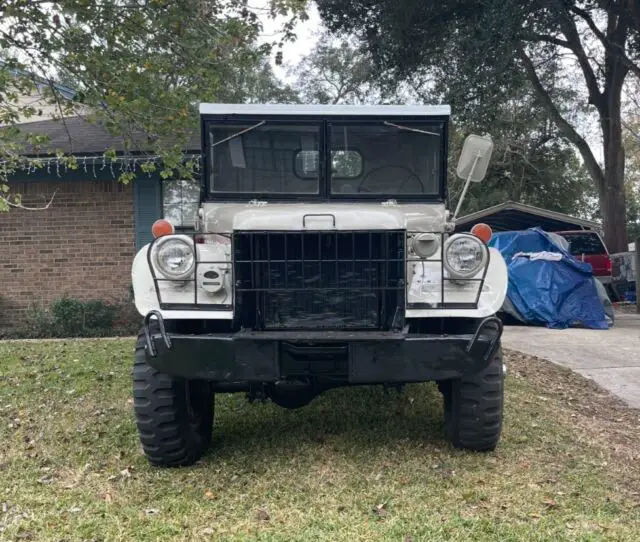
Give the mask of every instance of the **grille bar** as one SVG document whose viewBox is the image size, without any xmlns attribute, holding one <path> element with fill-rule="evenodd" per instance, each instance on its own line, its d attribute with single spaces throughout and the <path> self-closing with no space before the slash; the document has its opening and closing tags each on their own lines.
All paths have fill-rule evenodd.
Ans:
<svg viewBox="0 0 640 542">
<path fill-rule="evenodd" d="M 387 329 L 403 324 L 395 315 L 404 313 L 405 287 L 404 271 L 405 261 L 405 232 L 399 230 L 367 231 L 353 231 L 253 232 L 235 231 L 233 241 L 236 310 L 239 314 L 241 326 L 245 328 L 282 330 L 287 329 Z"/>
</svg>

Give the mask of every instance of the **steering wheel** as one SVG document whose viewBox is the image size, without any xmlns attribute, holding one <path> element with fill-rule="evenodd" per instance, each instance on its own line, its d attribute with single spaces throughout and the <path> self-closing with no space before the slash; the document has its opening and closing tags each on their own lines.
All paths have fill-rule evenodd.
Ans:
<svg viewBox="0 0 640 542">
<path fill-rule="evenodd" d="M 374 169 L 368 172 L 362 180 L 357 189 L 357 193 L 374 193 L 377 191 L 368 189 L 364 186 L 368 179 L 375 173 L 377 173 L 383 170 L 397 170 L 402 171 L 405 175 L 404 179 L 396 189 L 394 192 L 391 190 L 384 192 L 386 193 L 394 193 L 401 194 L 404 187 L 410 180 L 416 181 L 420 186 L 420 192 L 425 193 L 426 192 L 424 184 L 418 175 L 410 169 L 404 166 L 385 165 Z"/>
</svg>

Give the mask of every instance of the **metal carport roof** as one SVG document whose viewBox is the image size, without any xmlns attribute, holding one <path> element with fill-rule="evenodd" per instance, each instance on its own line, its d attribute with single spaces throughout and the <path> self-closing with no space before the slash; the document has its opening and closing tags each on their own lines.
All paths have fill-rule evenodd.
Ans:
<svg viewBox="0 0 640 542">
<path fill-rule="evenodd" d="M 495 231 L 507 231 L 522 230 L 534 227 L 539 227 L 546 231 L 553 232 L 567 230 L 585 229 L 601 231 L 601 227 L 599 223 L 544 209 L 516 202 L 510 201 L 476 212 L 460 218 L 456 222 L 456 231 L 468 231 L 477 223 L 486 223 Z"/>
</svg>

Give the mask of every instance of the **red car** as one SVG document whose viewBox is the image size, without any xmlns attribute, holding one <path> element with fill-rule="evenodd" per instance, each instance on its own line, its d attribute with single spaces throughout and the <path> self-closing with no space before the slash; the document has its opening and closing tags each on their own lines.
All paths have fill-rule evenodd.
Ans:
<svg viewBox="0 0 640 542">
<path fill-rule="evenodd" d="M 569 245 L 569 252 L 578 260 L 591 264 L 593 271 L 593 275 L 599 279 L 605 285 L 610 285 L 612 274 L 612 262 L 610 258 L 609 253 L 601 237 L 597 232 L 589 230 L 570 231 L 556 232 L 568 241 Z"/>
</svg>

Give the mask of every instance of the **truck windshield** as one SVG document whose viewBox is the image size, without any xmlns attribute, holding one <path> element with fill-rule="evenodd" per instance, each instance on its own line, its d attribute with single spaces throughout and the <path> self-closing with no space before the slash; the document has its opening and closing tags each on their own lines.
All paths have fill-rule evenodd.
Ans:
<svg viewBox="0 0 640 542">
<path fill-rule="evenodd" d="M 302 195 L 323 195 L 335 198 L 365 196 L 393 197 L 398 195 L 424 197 L 434 197 L 440 194 L 443 183 L 443 168 L 445 152 L 444 122 L 418 123 L 379 121 L 356 122 L 352 121 L 296 123 L 254 120 L 230 124 L 210 122 L 206 124 L 206 153 L 210 192 L 217 194 Z"/>
<path fill-rule="evenodd" d="M 307 168 L 304 176 L 298 175 L 294 163 L 299 153 L 312 152 L 317 155 L 319 151 L 320 125 L 290 125 L 249 122 L 245 124 L 209 125 L 207 137 L 207 153 L 210 181 L 209 187 L 212 192 L 270 194 L 319 194 L 319 174 L 316 161 L 316 171 L 312 172 L 306 161 L 302 165 Z"/>
<path fill-rule="evenodd" d="M 331 194 L 428 195 L 438 195 L 440 187 L 443 152 L 442 125 L 406 125 L 399 123 L 382 122 L 373 124 L 330 124 L 330 137 L 332 156 Z"/>
</svg>

